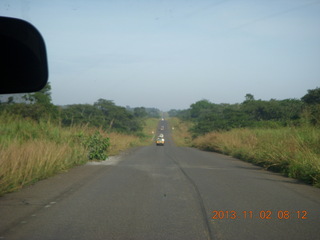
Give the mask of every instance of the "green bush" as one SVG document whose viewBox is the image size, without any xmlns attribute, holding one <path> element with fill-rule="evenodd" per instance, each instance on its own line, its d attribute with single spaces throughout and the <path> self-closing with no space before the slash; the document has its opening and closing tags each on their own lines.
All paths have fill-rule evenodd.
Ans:
<svg viewBox="0 0 320 240">
<path fill-rule="evenodd" d="M 85 147 L 87 147 L 89 152 L 88 153 L 88 159 L 91 160 L 104 160 L 108 157 L 107 152 L 108 149 L 110 145 L 110 139 L 108 138 L 103 137 L 100 133 L 101 132 L 96 131 L 92 136 L 87 137 L 84 143 Z"/>
</svg>

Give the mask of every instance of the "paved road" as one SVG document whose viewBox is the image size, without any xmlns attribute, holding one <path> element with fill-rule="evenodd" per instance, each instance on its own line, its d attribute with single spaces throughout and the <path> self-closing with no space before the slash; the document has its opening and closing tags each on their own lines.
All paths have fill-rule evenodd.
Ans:
<svg viewBox="0 0 320 240">
<path fill-rule="evenodd" d="M 103 163 L 87 165 L 75 168 L 68 172 L 40 182 L 19 192 L 0 197 L 0 239 L 87 239 L 239 239 L 320 239 L 320 190 L 270 172 L 230 157 L 214 153 L 205 152 L 190 148 L 174 147 L 166 121 L 161 121 L 167 141 L 165 146 L 150 146 L 133 149 L 126 154 Z"/>
</svg>

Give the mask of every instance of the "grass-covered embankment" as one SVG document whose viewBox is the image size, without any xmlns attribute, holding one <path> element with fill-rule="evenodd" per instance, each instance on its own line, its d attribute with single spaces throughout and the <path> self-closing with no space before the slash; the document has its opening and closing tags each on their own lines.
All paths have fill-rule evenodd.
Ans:
<svg viewBox="0 0 320 240">
<path fill-rule="evenodd" d="M 108 133 L 100 129 L 92 128 L 85 126 L 62 127 L 49 121 L 43 121 L 37 122 L 5 114 L 0 117 L 0 196 L 6 193 L 14 191 L 42 179 L 46 178 L 75 166 L 83 164 L 89 160 L 88 155 L 90 151 L 88 140 L 93 140 L 97 141 L 108 138 L 109 144 L 107 151 L 107 155 L 116 155 L 121 151 L 134 146 L 145 145 L 151 142 L 149 136 L 141 137 L 116 133 Z M 98 139 L 93 138 L 98 131 Z M 147 127 L 152 128 L 152 122 Z M 100 151 L 100 149 L 95 149 L 95 151 Z"/>
<path fill-rule="evenodd" d="M 189 132 L 190 127 L 191 129 L 192 123 L 190 122 L 182 121 L 178 118 L 172 117 L 168 119 L 170 126 L 172 129 L 172 136 L 173 140 L 177 146 L 182 146 L 186 147 L 187 146 L 191 146 L 192 138 L 190 133 Z"/>
<path fill-rule="evenodd" d="M 232 156 L 264 167 L 268 169 L 280 172 L 287 176 L 295 178 L 316 186 L 320 188 L 320 129 L 312 127 L 303 127 L 291 128 L 270 129 L 235 129 L 225 132 L 213 132 L 197 138 L 193 140 L 193 146 L 200 149 L 218 152 Z"/>
</svg>

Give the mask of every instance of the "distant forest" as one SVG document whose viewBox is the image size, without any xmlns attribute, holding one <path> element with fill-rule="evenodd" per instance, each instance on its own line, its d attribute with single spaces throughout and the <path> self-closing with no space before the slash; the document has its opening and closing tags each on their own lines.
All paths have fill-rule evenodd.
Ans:
<svg viewBox="0 0 320 240">
<path fill-rule="evenodd" d="M 298 126 L 304 124 L 309 124 L 316 127 L 320 127 L 320 88 L 316 88 L 308 91 L 301 99 L 288 99 L 280 100 L 272 99 L 268 101 L 262 100 L 256 100 L 252 94 L 246 94 L 245 99 L 242 103 L 232 104 L 219 104 L 213 103 L 207 100 L 201 100 L 191 104 L 190 108 L 185 110 L 177 110 L 173 109 L 168 112 L 170 117 L 178 117 L 183 120 L 191 121 L 194 123 L 192 128 L 190 130 L 194 137 L 214 131 L 224 131 L 235 128 L 256 127 L 275 128 L 282 126 Z"/>
<path fill-rule="evenodd" d="M 33 93 L 28 93 L 15 98 L 14 96 L 9 96 L 4 100 L 2 99 L 0 106 L 0 114 L 10 114 L 17 115 L 23 118 L 28 118 L 37 121 L 49 120 L 60 124 L 64 126 L 79 125 L 86 125 L 101 128 L 108 131 L 114 131 L 124 133 L 138 133 L 142 130 L 144 122 L 142 119 L 149 118 L 160 118 L 160 110 L 153 108 L 137 107 L 135 108 L 118 106 L 111 100 L 99 99 L 93 104 L 75 104 L 63 106 L 57 106 L 52 103 L 51 94 L 51 88 L 50 83 L 48 83 L 41 91 Z"/>
</svg>

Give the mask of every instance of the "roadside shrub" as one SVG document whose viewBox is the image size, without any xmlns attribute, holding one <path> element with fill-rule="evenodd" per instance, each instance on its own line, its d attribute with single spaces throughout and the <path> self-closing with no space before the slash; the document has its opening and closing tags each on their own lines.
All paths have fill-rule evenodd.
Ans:
<svg viewBox="0 0 320 240">
<path fill-rule="evenodd" d="M 91 160 L 104 160 L 108 157 L 107 152 L 110 145 L 110 139 L 107 137 L 103 137 L 98 130 L 94 134 L 86 138 L 84 144 L 88 149 L 88 159 Z"/>
</svg>

